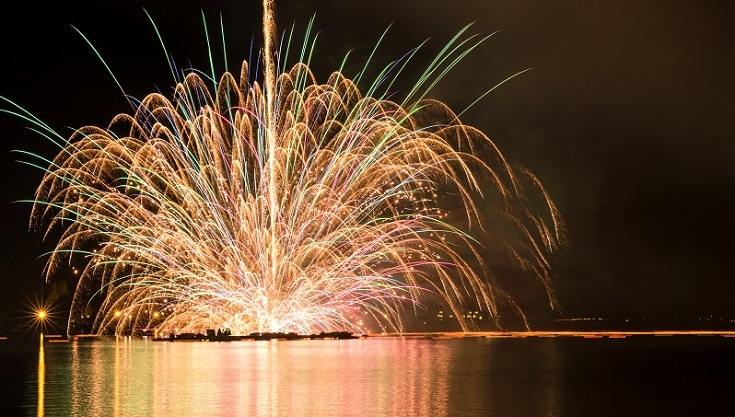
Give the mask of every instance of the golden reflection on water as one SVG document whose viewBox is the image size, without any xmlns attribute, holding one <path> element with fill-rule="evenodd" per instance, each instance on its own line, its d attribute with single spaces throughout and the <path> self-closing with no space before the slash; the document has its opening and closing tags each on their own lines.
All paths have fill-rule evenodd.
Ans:
<svg viewBox="0 0 735 417">
<path fill-rule="evenodd" d="M 125 337 L 77 338 L 64 344 L 48 345 L 44 354 L 43 338 L 39 350 L 38 373 L 38 415 L 105 416 L 147 416 L 151 415 L 326 416 L 449 416 L 464 408 L 473 415 L 489 415 L 501 410 L 513 410 L 521 415 L 561 415 L 561 383 L 565 356 L 557 351 L 557 338 L 537 338 L 533 343 L 514 338 L 466 338 L 380 337 L 357 340 L 202 342 L 155 342 L 150 339 Z"/>
<path fill-rule="evenodd" d="M 39 415 L 60 411 L 71 416 L 224 415 L 280 416 L 304 415 L 333 416 L 383 415 L 448 416 L 448 385 L 452 353 L 449 345 L 411 339 L 229 342 L 225 343 L 175 343 L 121 337 L 75 340 L 66 345 L 67 351 L 55 350 L 54 385 L 46 387 L 47 399 L 43 404 L 42 349 L 39 358 Z"/>
<path fill-rule="evenodd" d="M 732 403 L 727 401 L 729 367 L 734 338 L 681 335 L 665 338 L 640 335 L 591 338 L 583 337 L 530 336 L 526 337 L 394 337 L 341 341 L 271 341 L 218 343 L 155 342 L 133 338 L 81 338 L 64 344 L 40 338 L 37 361 L 19 363 L 21 367 L 32 366 L 25 379 L 38 390 L 27 390 L 22 415 L 31 415 L 35 407 L 38 416 L 191 416 L 214 415 L 253 416 L 533 416 L 588 415 L 591 404 L 605 404 L 606 415 L 629 415 L 631 403 L 644 415 L 701 415 L 677 400 L 696 397 L 709 398 L 710 415 L 726 415 Z M 671 397 L 670 384 L 675 384 L 692 395 Z M 631 374 L 643 379 L 631 385 Z M 663 373 L 673 362 L 683 364 Z"/>
<path fill-rule="evenodd" d="M 114 377 L 114 384 L 113 388 L 114 398 L 113 405 L 114 403 L 113 414 L 115 417 L 119 416 L 120 404 L 120 363 L 120 336 L 116 337 L 115 350 L 114 348 L 115 355 L 113 375 Z"/>
<path fill-rule="evenodd" d="M 44 412 L 45 408 L 44 406 L 45 392 L 45 366 L 44 343 L 44 337 L 43 333 L 40 334 L 39 353 L 38 357 L 37 386 L 37 416 L 40 417 L 44 416 Z"/>
</svg>

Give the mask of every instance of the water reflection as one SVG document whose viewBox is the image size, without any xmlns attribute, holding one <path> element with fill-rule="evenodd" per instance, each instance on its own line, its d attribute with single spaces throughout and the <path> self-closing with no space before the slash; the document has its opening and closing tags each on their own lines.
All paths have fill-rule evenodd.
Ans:
<svg viewBox="0 0 735 417">
<path fill-rule="evenodd" d="M 39 350 L 39 415 L 50 414 L 130 416 L 143 415 L 246 415 L 269 416 L 314 415 L 324 416 L 380 415 L 448 416 L 449 377 L 452 351 L 449 344 L 407 339 L 242 342 L 224 343 L 172 343 L 120 337 L 116 338 L 80 339 L 69 343 L 48 345 L 47 360 L 53 365 L 44 381 L 42 377 L 43 344 Z M 42 397 L 45 390 L 45 404 Z"/>
<path fill-rule="evenodd" d="M 42 332 L 40 335 L 39 349 L 38 360 L 37 383 L 37 416 L 40 417 L 44 416 L 44 409 L 45 387 L 45 366 L 44 343 L 44 336 Z"/>
<path fill-rule="evenodd" d="M 514 338 L 492 339 L 479 338 L 474 340 L 458 340 L 451 359 L 452 365 L 447 386 L 449 395 L 447 403 L 453 405 L 452 416 L 530 416 L 549 417 L 563 415 L 560 400 L 564 374 L 563 360 L 558 351 L 560 339 L 528 339 Z"/>
<path fill-rule="evenodd" d="M 653 336 L 623 339 L 537 338 L 424 340 L 394 338 L 339 341 L 321 341 L 205 343 L 163 342 L 126 338 L 81 339 L 67 343 L 32 343 L 33 360 L 18 347 L 0 345 L 5 384 L 4 394 L 20 403 L 16 413 L 6 407 L 1 412 L 9 415 L 132 416 L 174 415 L 307 416 L 509 416 L 730 415 L 735 338 L 672 337 L 662 338 Z M 14 391 L 14 380 L 21 381 L 22 393 Z"/>
</svg>

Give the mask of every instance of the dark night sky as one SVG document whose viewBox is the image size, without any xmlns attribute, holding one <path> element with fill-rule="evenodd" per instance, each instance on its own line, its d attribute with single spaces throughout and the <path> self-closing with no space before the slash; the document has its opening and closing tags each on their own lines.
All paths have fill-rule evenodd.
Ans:
<svg viewBox="0 0 735 417">
<path fill-rule="evenodd" d="M 565 218 L 570 246 L 558 266 L 556 285 L 565 316 L 660 317 L 683 321 L 711 315 L 735 320 L 735 282 L 731 260 L 735 227 L 735 139 L 735 54 L 734 6 L 729 1 L 624 1 L 580 0 L 539 2 L 527 0 L 382 1 L 358 2 L 324 0 L 303 2 L 283 1 L 278 6 L 280 29 L 295 24 L 302 29 L 314 13 L 319 34 L 316 68 L 334 69 L 348 48 L 365 54 L 389 24 L 394 23 L 379 56 L 385 64 L 430 37 L 428 50 L 440 47 L 465 24 L 475 22 L 470 31 L 486 34 L 500 30 L 443 80 L 433 95 L 460 111 L 491 86 L 520 70 L 534 68 L 486 97 L 463 116 L 463 122 L 477 127 L 493 138 L 508 159 L 529 168 L 542 180 Z M 218 30 L 218 11 L 223 12 L 229 58 L 233 66 L 250 56 L 250 39 L 260 44 L 260 6 L 258 1 L 126 1 L 73 1 L 42 8 L 33 2 L 3 7 L 0 41 L 3 63 L 0 69 L 0 94 L 26 107 L 57 130 L 90 124 L 103 126 L 116 114 L 129 108 L 103 66 L 71 26 L 79 28 L 99 49 L 128 93 L 139 98 L 156 89 L 169 93 L 172 82 L 161 48 L 143 11 L 144 5 L 160 28 L 168 49 L 180 65 L 209 69 L 200 12 L 204 6 L 212 32 Z M 10 202 L 32 197 L 41 172 L 15 162 L 20 156 L 10 149 L 31 149 L 53 157 L 54 151 L 14 117 L 1 115 L 4 190 L 2 201 L 2 302 L 5 307 L 41 277 L 39 236 L 26 232 L 30 206 Z"/>
</svg>

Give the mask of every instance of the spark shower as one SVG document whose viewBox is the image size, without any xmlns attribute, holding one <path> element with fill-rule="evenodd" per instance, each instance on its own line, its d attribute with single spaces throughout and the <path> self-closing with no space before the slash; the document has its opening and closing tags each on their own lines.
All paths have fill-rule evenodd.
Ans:
<svg viewBox="0 0 735 417">
<path fill-rule="evenodd" d="M 243 61 L 239 76 L 229 72 L 210 79 L 196 71 L 177 73 L 171 61 L 175 84 L 171 97 L 152 92 L 134 105 L 132 113 L 115 115 L 108 127 L 85 126 L 66 139 L 18 105 L 14 113 L 34 124 L 42 134 L 59 145 L 60 151 L 52 161 L 28 152 L 45 172 L 32 206 L 31 225 L 56 242 L 47 259 L 46 280 L 71 263 L 79 271 L 71 305 L 68 333 L 129 334 L 142 327 L 172 332 L 188 332 L 227 327 L 236 335 L 257 331 L 310 332 L 345 330 L 356 332 L 402 331 L 418 312 L 442 309 L 468 331 L 475 325 L 466 310 L 482 310 L 498 323 L 506 309 L 526 321 L 522 310 L 498 283 L 487 259 L 502 258 L 514 264 L 517 273 L 541 283 L 550 306 L 555 307 L 550 258 L 564 241 L 559 214 L 540 182 L 528 170 L 509 164 L 487 135 L 463 123 L 444 103 L 427 98 L 432 86 L 482 40 L 460 33 L 450 41 L 400 102 L 390 96 L 396 77 L 419 49 L 386 66 L 373 84 L 361 92 L 362 73 L 350 78 L 337 70 L 321 84 L 309 68 L 304 52 L 296 64 L 285 67 L 291 41 L 278 45 L 273 1 L 263 0 L 263 44 L 257 65 Z M 250 70 L 260 67 L 252 82 Z"/>
</svg>

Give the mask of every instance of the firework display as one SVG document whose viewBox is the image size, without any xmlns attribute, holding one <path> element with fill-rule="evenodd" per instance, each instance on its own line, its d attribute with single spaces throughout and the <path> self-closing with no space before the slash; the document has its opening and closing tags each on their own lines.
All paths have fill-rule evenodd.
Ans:
<svg viewBox="0 0 735 417">
<path fill-rule="evenodd" d="M 76 130 L 49 165 L 37 190 L 31 223 L 58 238 L 47 264 L 46 274 L 51 280 L 57 269 L 73 264 L 79 271 L 71 307 L 68 333 L 130 334 L 141 328 L 177 333 L 224 327 L 239 335 L 258 331 L 304 333 L 346 330 L 357 332 L 401 331 L 417 311 L 440 305 L 466 330 L 473 325 L 464 313 L 468 308 L 487 312 L 497 319 L 500 304 L 514 305 L 486 266 L 486 258 L 495 246 L 522 271 L 542 284 L 550 304 L 555 305 L 550 257 L 563 240 L 559 214 L 538 180 L 528 171 L 508 163 L 489 137 L 462 122 L 445 104 L 416 93 L 397 103 L 375 87 L 391 83 L 390 68 L 364 93 L 352 79 L 337 71 L 320 83 L 305 62 L 286 67 L 273 50 L 275 32 L 272 2 L 264 1 L 263 74 L 249 74 L 253 66 L 244 61 L 239 75 L 226 72 L 215 82 L 193 71 L 180 76 L 171 97 L 156 92 L 143 98 L 132 113 L 114 116 L 108 128 L 88 126 Z M 498 221 L 516 237 L 506 245 L 478 241 L 475 232 L 491 236 Z M 442 55 L 426 73 L 441 75 Z"/>
</svg>

